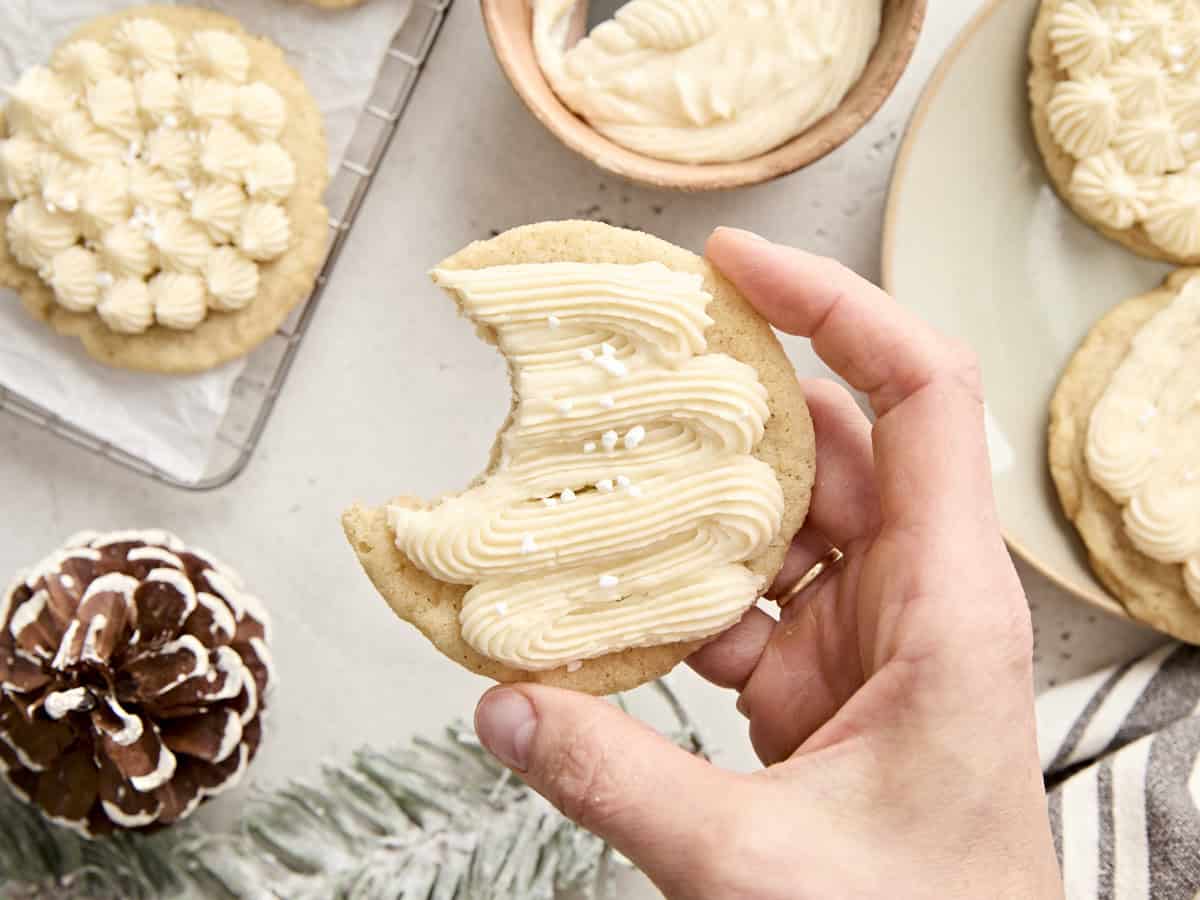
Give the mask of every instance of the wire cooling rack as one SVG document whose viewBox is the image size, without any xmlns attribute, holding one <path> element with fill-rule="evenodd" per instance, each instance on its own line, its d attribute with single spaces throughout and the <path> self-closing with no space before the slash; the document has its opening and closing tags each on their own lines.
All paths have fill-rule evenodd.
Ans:
<svg viewBox="0 0 1200 900">
<path fill-rule="evenodd" d="M 0 408 L 96 454 L 163 483 L 190 490 L 210 490 L 227 484 L 243 470 L 258 444 L 296 354 L 338 260 L 340 252 L 417 83 L 426 60 L 436 40 L 452 0 L 413 0 L 413 7 L 389 47 L 375 85 L 345 155 L 326 192 L 325 201 L 330 214 L 327 254 L 311 295 L 266 342 L 248 356 L 245 369 L 234 385 L 228 411 L 223 419 L 205 473 L 194 483 L 180 480 L 147 461 L 112 445 L 97 435 L 74 425 L 0 384 Z"/>
</svg>

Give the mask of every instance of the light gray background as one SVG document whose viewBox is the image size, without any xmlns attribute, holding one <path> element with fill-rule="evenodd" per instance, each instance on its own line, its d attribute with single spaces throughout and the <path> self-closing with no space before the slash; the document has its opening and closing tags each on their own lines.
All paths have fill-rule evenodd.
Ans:
<svg viewBox="0 0 1200 900">
<path fill-rule="evenodd" d="M 782 181 L 725 194 L 687 196 L 638 188 L 609 177 L 560 146 L 521 106 L 492 59 L 475 2 L 458 0 L 349 242 L 258 451 L 246 471 L 233 484 L 210 494 L 194 494 L 163 487 L 78 450 L 17 419 L 0 414 L 0 491 L 8 521 L 0 548 L 0 574 L 29 565 L 70 533 L 83 528 L 162 526 L 230 561 L 268 604 L 276 621 L 274 648 L 282 681 L 274 700 L 271 735 L 251 774 L 266 783 L 310 772 L 323 758 L 344 756 L 358 744 L 390 745 L 417 733 L 432 733 L 454 716 L 468 717 L 486 683 L 443 659 L 378 599 L 341 536 L 338 513 L 350 500 L 380 501 L 404 491 L 431 495 L 459 488 L 482 466 L 508 401 L 502 364 L 426 279 L 427 268 L 460 246 L 489 232 L 536 220 L 585 216 L 638 227 L 697 250 L 715 224 L 736 225 L 840 259 L 870 278 L 878 278 L 882 212 L 895 152 L 917 96 L 952 38 L 983 2 L 931 2 L 927 26 L 910 69 L 879 116 L 833 156 Z M 1157 641 L 1156 637 L 1085 607 L 1021 566 L 1036 622 L 1039 688 L 1081 674 Z M 749 769 L 755 762 L 732 698 L 682 670 L 675 679 L 726 766 Z M 790 341 L 787 348 L 803 374 L 824 371 L 803 341 Z M 213 813 L 230 813 L 241 795 L 231 795 Z"/>
</svg>

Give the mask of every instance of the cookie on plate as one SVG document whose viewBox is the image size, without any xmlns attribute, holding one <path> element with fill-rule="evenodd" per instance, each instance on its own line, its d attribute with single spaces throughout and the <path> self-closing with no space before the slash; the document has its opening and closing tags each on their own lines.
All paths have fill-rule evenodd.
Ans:
<svg viewBox="0 0 1200 900">
<path fill-rule="evenodd" d="M 815 472 L 811 417 L 792 367 L 771 329 L 705 260 L 650 235 L 596 223 L 576 221 L 533 224 L 472 245 L 441 263 L 432 275 L 509 361 L 514 399 L 486 472 L 465 492 L 431 504 L 405 497 L 376 508 L 354 507 L 343 516 L 345 532 L 368 576 L 396 613 L 419 628 L 441 651 L 468 669 L 501 681 L 532 680 L 599 694 L 625 690 L 664 674 L 705 642 L 737 622 L 780 568 L 791 539 L 806 517 Z"/>
<path fill-rule="evenodd" d="M 55 51 L 48 65 L 28 69 L 15 86 L 0 126 L 0 214 L 6 224 L 0 246 L 0 284 L 18 291 L 27 310 L 61 334 L 78 337 L 89 355 L 111 366 L 178 374 L 204 370 L 243 355 L 270 336 L 312 289 L 326 247 L 327 217 L 321 198 L 328 179 L 326 144 L 319 110 L 300 78 L 275 45 L 247 34 L 235 20 L 204 9 L 150 6 L 92 20 Z"/>
<path fill-rule="evenodd" d="M 1081 534 L 1098 577 L 1135 618 L 1186 641 L 1200 643 L 1200 408 L 1195 402 L 1200 390 L 1200 368 L 1193 363 L 1200 348 L 1200 269 L 1182 269 L 1171 275 L 1160 289 L 1119 304 L 1099 321 L 1074 355 L 1052 399 L 1049 427 L 1049 465 L 1065 513 Z"/>
<path fill-rule="evenodd" d="M 1067 204 L 1092 227 L 1143 256 L 1183 265 L 1200 265 L 1200 0 L 1043 0 L 1031 38 L 1029 84 L 1034 132 L 1052 182 Z"/>
</svg>

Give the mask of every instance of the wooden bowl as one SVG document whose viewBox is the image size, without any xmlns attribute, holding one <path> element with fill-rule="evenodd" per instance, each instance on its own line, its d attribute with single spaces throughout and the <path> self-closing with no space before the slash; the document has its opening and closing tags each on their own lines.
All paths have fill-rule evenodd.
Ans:
<svg viewBox="0 0 1200 900">
<path fill-rule="evenodd" d="M 520 98 L 537 119 L 565 145 L 607 171 L 650 186 L 688 191 L 717 190 L 764 182 L 792 172 L 822 158 L 850 138 L 873 116 L 893 89 L 910 60 L 924 20 L 927 0 L 883 0 L 884 12 L 880 39 L 861 77 L 836 110 L 793 139 L 764 154 L 743 161 L 707 164 L 678 163 L 651 158 L 623 147 L 602 136 L 558 99 L 541 71 L 532 42 L 532 12 L 529 0 L 480 0 L 483 18 L 496 59 Z M 580 0 L 576 25 L 581 29 L 587 0 Z"/>
</svg>

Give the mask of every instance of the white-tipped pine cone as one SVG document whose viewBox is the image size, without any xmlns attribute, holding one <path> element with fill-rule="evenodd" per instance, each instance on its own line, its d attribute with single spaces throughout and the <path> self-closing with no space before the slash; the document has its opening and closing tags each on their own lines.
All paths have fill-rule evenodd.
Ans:
<svg viewBox="0 0 1200 900">
<path fill-rule="evenodd" d="M 123 829 L 149 829 L 180 821 L 209 797 L 237 783 L 257 750 L 261 739 L 261 716 L 272 679 L 265 613 L 234 573 L 199 550 L 188 550 L 179 539 L 160 530 L 78 535 L 13 585 L 0 603 L 0 767 L 15 792 L 40 808 L 52 820 L 90 836 Z"/>
</svg>

